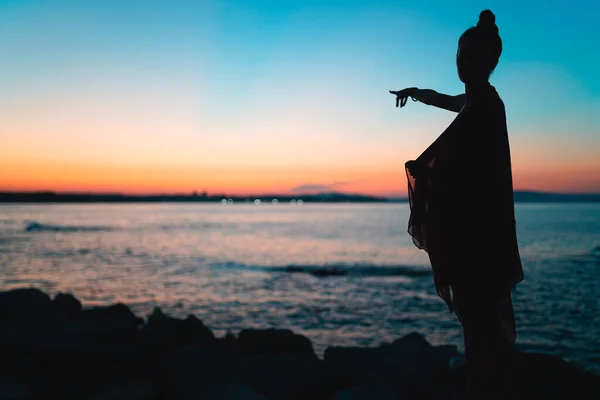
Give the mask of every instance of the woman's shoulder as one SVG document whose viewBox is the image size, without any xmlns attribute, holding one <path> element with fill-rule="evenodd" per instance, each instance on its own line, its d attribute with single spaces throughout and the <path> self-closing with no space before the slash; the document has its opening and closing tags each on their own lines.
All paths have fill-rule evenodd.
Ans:
<svg viewBox="0 0 600 400">
<path fill-rule="evenodd" d="M 485 95 L 478 98 L 470 104 L 465 110 L 470 117 L 489 119 L 494 119 L 498 117 L 504 118 L 505 114 L 505 104 L 496 90 L 492 87 L 493 90 L 488 91 Z"/>
<path fill-rule="evenodd" d="M 491 89 L 489 96 L 487 96 L 487 100 L 491 106 L 504 111 L 505 109 L 505 105 L 501 97 L 494 86 L 491 86 L 492 91 Z"/>
</svg>

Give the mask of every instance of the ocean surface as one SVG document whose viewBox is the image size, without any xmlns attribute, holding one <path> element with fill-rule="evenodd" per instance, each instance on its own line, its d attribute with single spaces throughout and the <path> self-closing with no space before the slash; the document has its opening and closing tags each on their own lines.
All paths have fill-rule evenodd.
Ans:
<svg viewBox="0 0 600 400">
<path fill-rule="evenodd" d="M 144 317 L 156 306 L 176 316 L 195 314 L 219 335 L 249 327 L 288 327 L 311 338 L 319 354 L 329 345 L 376 345 L 414 331 L 422 332 L 434 344 L 452 343 L 463 349 L 460 325 L 435 293 L 426 254 L 415 247 L 407 233 L 408 204 L 228 204 L 195 204 L 124 204 L 0 205 L 0 279 L 2 290 L 33 285 L 51 293 L 72 292 L 88 306 L 123 302 Z M 519 348 L 558 355 L 600 375 L 600 204 L 516 204 L 517 228 L 526 277 L 514 293 Z"/>
</svg>

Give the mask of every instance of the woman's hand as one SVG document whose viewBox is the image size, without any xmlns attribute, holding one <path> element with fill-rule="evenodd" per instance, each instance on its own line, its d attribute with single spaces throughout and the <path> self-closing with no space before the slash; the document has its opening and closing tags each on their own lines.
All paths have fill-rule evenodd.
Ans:
<svg viewBox="0 0 600 400">
<path fill-rule="evenodd" d="M 396 95 L 396 107 L 400 106 L 401 108 L 404 107 L 408 99 L 408 97 L 412 97 L 413 101 L 417 101 L 415 98 L 416 93 L 419 89 L 415 87 L 410 87 L 412 88 L 407 88 L 402 90 L 396 91 L 390 91 L 391 94 Z"/>
</svg>

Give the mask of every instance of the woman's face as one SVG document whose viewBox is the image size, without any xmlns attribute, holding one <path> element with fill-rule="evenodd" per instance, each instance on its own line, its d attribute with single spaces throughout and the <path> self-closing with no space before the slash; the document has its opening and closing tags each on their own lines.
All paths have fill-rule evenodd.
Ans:
<svg viewBox="0 0 600 400">
<path fill-rule="evenodd" d="M 459 78 L 463 83 L 471 83 L 481 81 L 487 81 L 489 74 L 486 67 L 486 63 L 477 47 L 476 42 L 474 45 L 473 41 L 465 40 L 460 40 L 456 56 L 457 70 Z"/>
<path fill-rule="evenodd" d="M 467 42 L 460 40 L 459 43 L 456 56 L 456 60 L 457 70 L 459 78 L 463 83 L 467 83 L 471 75 L 472 71 L 469 70 L 470 64 L 468 61 L 469 50 L 469 46 Z"/>
</svg>

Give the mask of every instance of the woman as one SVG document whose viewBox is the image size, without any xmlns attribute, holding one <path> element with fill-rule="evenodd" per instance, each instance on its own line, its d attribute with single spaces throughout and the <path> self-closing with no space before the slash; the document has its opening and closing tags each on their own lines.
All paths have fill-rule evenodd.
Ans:
<svg viewBox="0 0 600 400">
<path fill-rule="evenodd" d="M 515 285 L 524 278 L 516 237 L 510 153 L 504 105 L 489 79 L 499 60 L 502 44 L 492 11 L 485 10 L 480 15 L 478 25 L 469 29 L 460 37 L 456 61 L 459 79 L 465 84 L 465 94 L 450 96 L 427 90 L 412 88 L 390 92 L 396 96 L 397 105 L 404 106 L 408 98 L 459 113 L 457 117 L 438 139 L 415 160 L 406 163 L 411 213 L 408 230 L 417 246 L 428 253 L 432 265 L 437 293 L 457 316 L 463 327 L 468 372 L 468 388 L 476 397 L 481 389 L 489 393 L 500 393 L 506 385 L 506 369 L 507 358 L 516 338 L 511 292 Z"/>
</svg>

